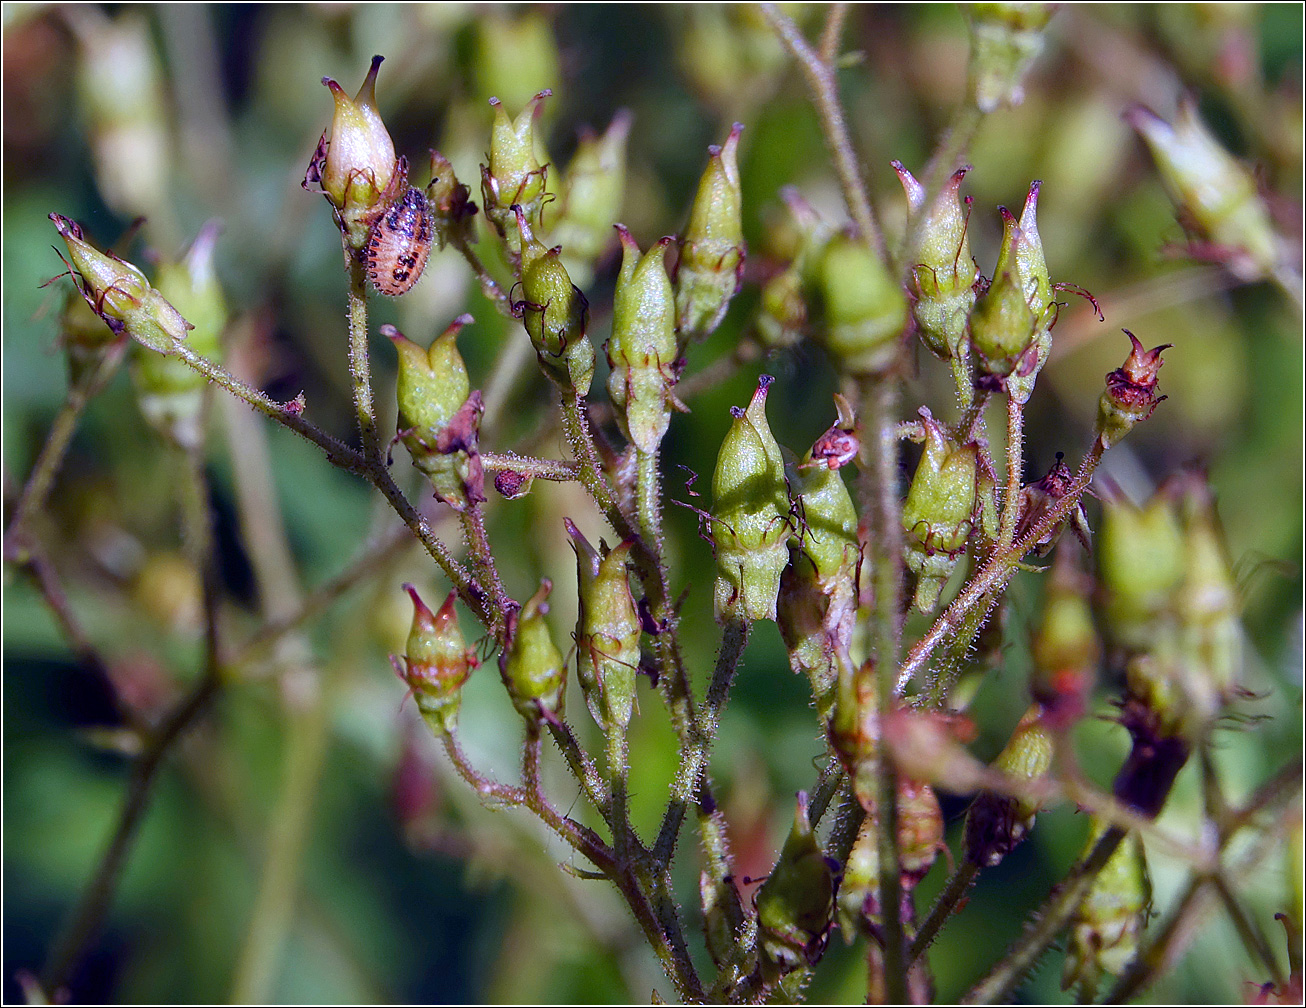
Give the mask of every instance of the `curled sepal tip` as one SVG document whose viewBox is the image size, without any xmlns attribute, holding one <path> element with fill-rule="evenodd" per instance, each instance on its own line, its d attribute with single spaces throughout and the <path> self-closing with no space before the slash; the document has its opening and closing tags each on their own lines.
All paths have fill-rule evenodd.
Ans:
<svg viewBox="0 0 1306 1008">
<path fill-rule="evenodd" d="M 1163 362 L 1160 354 L 1172 344 L 1163 344 L 1146 351 L 1138 340 L 1129 330 L 1123 330 L 1131 342 L 1131 352 L 1122 367 L 1108 374 L 1106 378 L 1106 388 L 1100 399 L 1096 430 L 1103 451 L 1121 440 L 1136 424 L 1148 418 L 1165 396 L 1156 396 L 1156 389 L 1159 370 Z"/>
</svg>

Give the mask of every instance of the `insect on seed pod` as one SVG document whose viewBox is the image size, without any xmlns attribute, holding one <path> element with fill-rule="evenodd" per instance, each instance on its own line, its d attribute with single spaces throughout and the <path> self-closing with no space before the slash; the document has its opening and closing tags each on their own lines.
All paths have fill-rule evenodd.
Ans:
<svg viewBox="0 0 1306 1008">
<path fill-rule="evenodd" d="M 431 214 L 424 192 L 410 187 L 401 199 L 392 206 L 373 225 L 365 249 L 368 277 L 377 291 L 388 296 L 399 296 L 411 289 L 420 277 L 428 259 L 433 241 L 433 231 Z"/>
</svg>

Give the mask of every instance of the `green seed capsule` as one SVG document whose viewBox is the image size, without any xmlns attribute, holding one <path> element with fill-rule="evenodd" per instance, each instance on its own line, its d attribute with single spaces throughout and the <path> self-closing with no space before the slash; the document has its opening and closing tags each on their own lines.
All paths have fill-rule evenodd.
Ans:
<svg viewBox="0 0 1306 1008">
<path fill-rule="evenodd" d="M 1076 568 L 1076 549 L 1068 541 L 1059 547 L 1044 593 L 1041 614 L 1031 641 L 1032 670 L 1030 684 L 1034 699 L 1044 706 L 1049 722 L 1065 728 L 1084 714 L 1093 685 L 1101 650 L 1089 602 L 1091 595 L 1091 580 Z"/>
<path fill-rule="evenodd" d="M 623 247 L 623 261 L 614 296 L 612 334 L 606 350 L 611 369 L 607 387 L 624 433 L 641 451 L 655 452 L 669 426 L 673 385 L 677 382 L 674 291 L 663 264 L 663 255 L 674 239 L 664 237 L 641 258 L 638 246 L 624 226 L 616 225 Z"/>
<path fill-rule="evenodd" d="M 736 123 L 724 145 L 709 147 L 709 163 L 701 180 L 681 243 L 680 259 L 675 280 L 677 320 L 681 350 L 692 339 L 701 339 L 715 331 L 740 285 L 746 253 L 742 230 L 742 192 L 737 161 L 737 148 L 743 125 Z"/>
<path fill-rule="evenodd" d="M 526 602 L 515 619 L 512 640 L 499 659 L 501 675 L 513 704 L 520 715 L 530 723 L 561 717 L 565 695 L 566 665 L 553 640 L 544 618 L 549 608 L 546 600 L 551 590 L 552 583 L 545 578 L 536 594 Z"/>
<path fill-rule="evenodd" d="M 422 717 L 437 736 L 451 734 L 455 729 L 461 697 L 461 688 L 477 663 L 474 650 L 466 647 L 457 623 L 454 608 L 456 593 L 451 592 L 438 612 L 432 613 L 410 583 L 404 586 L 414 604 L 414 617 L 402 669 L 397 660 L 392 659 L 397 673 L 409 685 Z"/>
<path fill-rule="evenodd" d="M 1063 990 L 1078 983 L 1084 1001 L 1092 1001 L 1103 974 L 1120 977 L 1137 954 L 1151 901 L 1151 887 L 1140 837 L 1130 833 L 1097 876 L 1071 920 L 1062 983 Z M 1092 831 L 1086 852 L 1092 849 L 1104 830 L 1100 825 Z"/>
<path fill-rule="evenodd" d="M 221 227 L 215 220 L 204 227 L 180 262 L 160 266 L 157 279 L 159 293 L 193 324 L 186 341 L 194 352 L 219 363 L 222 357 L 221 337 L 227 321 L 227 312 L 213 261 L 215 242 Z M 133 357 L 133 373 L 142 412 L 153 426 L 174 443 L 187 447 L 197 446 L 202 436 L 201 417 L 204 390 L 208 383 L 206 378 L 178 359 L 151 352 L 139 346 Z"/>
<path fill-rule="evenodd" d="M 958 563 L 974 526 L 976 499 L 978 445 L 974 443 L 958 444 L 941 424 L 934 419 L 926 407 L 920 409 L 926 436 L 925 448 L 908 491 L 902 521 L 906 536 L 906 560 L 908 568 L 917 573 L 918 580 L 914 604 L 923 612 L 932 611 L 937 605 L 942 590 Z"/>
<path fill-rule="evenodd" d="M 495 227 L 501 237 L 508 238 L 517 226 L 517 216 L 512 207 L 521 206 L 522 215 L 531 227 L 538 227 L 540 210 L 547 192 L 546 187 L 547 167 L 540 162 L 536 153 L 535 124 L 542 102 L 553 93 L 547 89 L 537 93 L 515 120 L 509 120 L 501 102 L 495 98 L 489 99 L 494 112 L 489 149 L 489 165 L 481 167 L 483 205 L 486 217 Z M 517 243 L 509 240 L 509 247 Z"/>
<path fill-rule="evenodd" d="M 424 193 L 430 210 L 432 227 L 439 250 L 448 244 L 465 245 L 475 241 L 475 232 L 472 219 L 477 211 L 476 204 L 469 200 L 470 191 L 467 185 L 460 183 L 449 160 L 434 149 L 430 154 L 430 180 Z"/>
<path fill-rule="evenodd" d="M 1019 106 L 1024 98 L 1023 81 L 1044 47 L 1044 31 L 1055 5 L 1046 3 L 972 3 L 964 6 L 969 16 L 971 46 L 968 72 L 970 100 L 981 112 L 990 113 L 1002 106 Z"/>
<path fill-rule="evenodd" d="M 82 226 L 53 212 L 50 217 L 67 246 L 75 283 L 88 305 L 116 333 L 125 333 L 149 349 L 165 354 L 173 350 L 175 344 L 183 340 L 194 326 L 147 281 L 143 273 L 133 265 L 96 249 L 84 239 Z"/>
<path fill-rule="evenodd" d="M 396 157 L 394 144 L 376 108 L 375 83 L 382 57 L 376 56 L 362 85 L 353 100 L 333 79 L 323 77 L 323 83 L 330 89 L 335 105 L 332 124 L 322 135 L 303 182 L 304 189 L 323 192 L 333 207 L 351 248 L 358 252 L 365 247 L 375 222 L 404 190 L 407 173 L 405 159 Z"/>
<path fill-rule="evenodd" d="M 622 109 L 614 116 L 607 130 L 599 137 L 587 132 L 581 134 L 577 149 L 567 169 L 561 198 L 562 210 L 556 224 L 551 231 L 552 239 L 563 248 L 569 271 L 581 277 L 581 286 L 585 286 L 595 261 L 611 241 L 612 222 L 620 217 L 625 181 L 627 140 L 633 118 L 629 111 Z"/>
<path fill-rule="evenodd" d="M 1098 439 L 1104 451 L 1119 442 L 1136 424 L 1148 418 L 1165 397 L 1155 395 L 1159 370 L 1163 363 L 1161 355 L 1171 344 L 1164 344 L 1147 351 L 1131 332 L 1123 330 L 1131 341 L 1132 349 L 1124 365 L 1106 376 L 1107 386 L 1100 399 L 1096 429 Z"/>
<path fill-rule="evenodd" d="M 399 434 L 416 467 L 428 477 L 438 498 L 460 512 L 471 503 L 484 500 L 484 477 L 477 446 L 480 405 L 479 393 L 471 393 L 467 369 L 455 342 L 458 333 L 474 319 L 469 315 L 459 316 L 425 351 L 392 326 L 381 326 L 381 332 L 392 340 L 399 355 L 397 387 Z"/>
<path fill-rule="evenodd" d="M 1249 282 L 1273 275 L 1279 268 L 1280 254 L 1279 242 L 1265 204 L 1250 173 L 1220 145 L 1201 120 L 1192 101 L 1182 101 L 1173 126 L 1139 105 L 1125 115 L 1148 145 L 1160 171 L 1161 178 L 1179 210 L 1185 226 L 1212 245 L 1209 257 L 1218 258 L 1242 281 Z"/>
<path fill-rule="evenodd" d="M 813 280 L 818 308 L 814 324 L 818 337 L 843 373 L 856 376 L 876 376 L 892 366 L 900 356 L 900 339 L 907 324 L 908 304 L 905 290 L 876 253 L 862 240 L 842 231 L 831 239 L 813 265 Z"/>
<path fill-rule="evenodd" d="M 968 353 L 966 338 L 968 316 L 976 298 L 974 286 L 979 274 L 967 242 L 968 213 L 960 198 L 959 191 L 968 167 L 954 173 L 932 204 L 927 207 L 925 191 L 901 163 L 894 161 L 893 165 L 906 189 L 910 210 L 909 225 L 917 236 L 915 246 L 907 254 L 911 274 L 910 290 L 914 297 L 912 309 L 918 333 L 929 350 L 942 360 L 964 359 Z"/>
<path fill-rule="evenodd" d="M 775 619 L 780 576 L 789 559 L 787 541 L 792 530 L 788 517 L 789 505 L 781 451 L 769 427 L 765 412 L 766 393 L 773 379 L 763 375 L 747 410 L 732 407 L 733 423 L 721 446 L 714 474 L 711 532 L 716 552 L 715 610 L 717 619 Z"/>
<path fill-rule="evenodd" d="M 1039 806 L 1026 799 L 985 791 L 977 797 L 967 814 L 965 829 L 966 856 L 974 865 L 995 866 L 1022 841 L 1032 826 Z M 994 769 L 1012 778 L 1032 782 L 1042 777 L 1050 768 L 1053 752 L 1053 739 L 1043 719 L 1043 709 L 1036 703 L 1022 717 L 1011 737 L 994 762 Z"/>
<path fill-rule="evenodd" d="M 547 249 L 533 234 L 522 209 L 518 207 L 515 212 L 520 238 L 521 284 L 523 299 L 513 305 L 514 312 L 521 318 L 535 348 L 542 369 L 565 393 L 583 397 L 589 390 L 595 367 L 595 351 L 587 336 L 588 304 L 580 290 L 574 286 L 561 260 L 559 248 Z"/>
<path fill-rule="evenodd" d="M 808 818 L 806 793 L 798 792 L 793 826 L 774 868 L 755 896 L 763 974 L 774 981 L 802 967 L 814 965 L 823 954 L 834 913 L 835 876 L 830 863 L 821 852 Z"/>
<path fill-rule="evenodd" d="M 633 712 L 637 671 L 640 655 L 641 628 L 626 570 L 631 544 L 623 543 L 610 550 L 595 550 L 570 520 L 564 519 L 578 562 L 579 608 L 577 630 L 577 658 L 578 678 L 594 721 L 606 732 L 625 731 Z"/>
</svg>

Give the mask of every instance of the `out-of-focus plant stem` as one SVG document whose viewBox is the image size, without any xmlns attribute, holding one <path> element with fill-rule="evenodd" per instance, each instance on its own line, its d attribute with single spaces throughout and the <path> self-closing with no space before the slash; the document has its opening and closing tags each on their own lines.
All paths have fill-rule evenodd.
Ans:
<svg viewBox="0 0 1306 1008">
<path fill-rule="evenodd" d="M 1218 894 L 1211 886 L 1211 873 L 1194 872 L 1166 921 L 1155 933 L 1147 947 L 1142 949 L 1105 999 L 1104 1003 L 1119 1004 L 1137 996 L 1152 983 L 1177 959 L 1183 947 L 1196 933 L 1197 925 L 1211 897 Z M 1283 768 L 1257 790 L 1238 813 L 1232 816 L 1218 835 L 1216 856 L 1222 855 L 1238 832 L 1267 810 L 1287 802 L 1300 793 L 1302 785 L 1302 762 L 1297 760 Z M 1282 838 L 1275 830 L 1267 829 L 1238 860 L 1238 864 L 1227 871 L 1235 877 L 1248 877 L 1270 851 L 1281 848 Z M 1278 973 L 1273 958 L 1269 956 L 1271 973 Z"/>
<path fill-rule="evenodd" d="M 212 524 L 204 466 L 203 438 L 200 442 L 182 453 L 180 485 L 183 533 L 186 550 L 200 577 L 205 648 L 201 673 L 195 685 L 164 718 L 158 729 L 147 737 L 145 747 L 134 763 L 115 830 L 59 940 L 53 945 L 41 980 L 46 991 L 57 995 L 101 928 L 140 825 L 152 797 L 156 776 L 169 750 L 205 708 L 218 689 L 221 660 L 218 618 L 218 588 Z M 207 402 L 202 413 L 207 417 Z"/>
<path fill-rule="evenodd" d="M 10 560 L 21 559 L 28 525 L 33 515 L 43 508 L 79 420 L 87 405 L 109 383 L 119 366 L 129 341 L 120 338 L 106 349 L 95 367 L 87 372 L 83 379 L 70 388 L 53 422 L 16 504 L 5 537 L 5 557 Z"/>
<path fill-rule="evenodd" d="M 1035 914 L 1025 932 L 994 970 L 962 999 L 962 1004 L 990 1004 L 1008 999 L 1029 969 L 1066 925 L 1095 878 L 1114 853 L 1126 835 L 1126 830 L 1112 825 L 1107 828 L 1087 856 L 1075 865 L 1044 906 Z"/>
<path fill-rule="evenodd" d="M 849 212 L 860 234 L 882 259 L 886 257 L 886 245 L 860 174 L 857 158 L 838 97 L 835 62 L 812 50 L 795 23 L 773 3 L 760 4 L 762 12 L 785 47 L 798 63 L 811 93 Z M 828 34 L 822 44 L 823 52 L 836 50 L 837 46 L 831 43 Z"/>
</svg>

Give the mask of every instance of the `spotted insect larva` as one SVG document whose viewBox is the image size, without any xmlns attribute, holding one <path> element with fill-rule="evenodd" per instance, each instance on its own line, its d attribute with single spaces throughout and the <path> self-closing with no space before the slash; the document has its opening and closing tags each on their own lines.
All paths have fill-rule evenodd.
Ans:
<svg viewBox="0 0 1306 1008">
<path fill-rule="evenodd" d="M 399 296 L 411 289 L 420 277 L 428 259 L 433 239 L 431 215 L 424 193 L 416 188 L 409 188 L 402 198 L 386 211 L 372 228 L 365 250 L 368 276 L 375 289 L 384 295 Z"/>
</svg>

